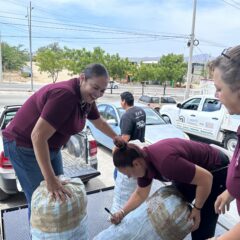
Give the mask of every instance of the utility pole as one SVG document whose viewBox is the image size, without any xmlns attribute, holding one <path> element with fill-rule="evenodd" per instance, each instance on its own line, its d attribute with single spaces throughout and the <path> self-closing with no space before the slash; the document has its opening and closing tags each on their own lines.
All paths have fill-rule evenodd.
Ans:
<svg viewBox="0 0 240 240">
<path fill-rule="evenodd" d="M 1 34 L 1 30 L 0 32 L 0 82 L 4 81 L 3 80 L 2 75 L 2 47 Z"/>
<path fill-rule="evenodd" d="M 195 24 L 196 10 L 197 0 L 193 0 L 194 2 L 193 11 L 192 26 L 191 37 L 189 42 L 190 44 L 188 65 L 187 77 L 187 81 L 185 93 L 184 99 L 188 98 L 189 96 L 190 91 L 190 87 L 192 76 L 192 59 L 193 49 L 195 37 Z"/>
<path fill-rule="evenodd" d="M 28 19 L 29 35 L 29 47 L 30 55 L 29 53 L 30 60 L 30 64 L 31 80 L 31 91 L 33 91 L 33 77 L 32 62 L 32 31 L 31 27 L 32 29 L 31 22 L 31 15 L 32 9 L 33 9 L 31 5 L 31 1 L 30 0 L 30 5 L 28 13 Z"/>
</svg>

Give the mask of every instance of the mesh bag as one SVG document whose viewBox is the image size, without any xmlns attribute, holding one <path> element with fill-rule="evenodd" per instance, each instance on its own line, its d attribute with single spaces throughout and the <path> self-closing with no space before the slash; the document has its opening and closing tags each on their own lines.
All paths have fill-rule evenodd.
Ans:
<svg viewBox="0 0 240 240">
<path fill-rule="evenodd" d="M 183 198 L 176 188 L 172 186 L 166 186 L 168 187 L 163 187 L 158 190 L 142 204 L 138 208 L 131 212 L 124 218 L 120 224 L 116 225 L 112 225 L 97 235 L 93 240 L 110 240 L 114 239 L 121 240 L 168 240 L 180 240 L 184 239 L 191 230 L 193 222 L 188 220 L 189 215 L 190 211 L 189 205 L 183 199 Z"/>
<path fill-rule="evenodd" d="M 31 232 L 33 240 L 47 239 L 52 240 L 58 239 L 67 240 L 87 240 L 88 238 L 86 205 L 87 207 L 87 199 L 84 185 L 79 178 L 70 179 L 64 187 L 73 193 L 71 198 L 67 198 L 67 202 L 56 201 L 52 200 L 48 192 L 45 181 L 41 182 L 40 186 L 35 190 L 32 197 L 31 206 Z"/>
</svg>

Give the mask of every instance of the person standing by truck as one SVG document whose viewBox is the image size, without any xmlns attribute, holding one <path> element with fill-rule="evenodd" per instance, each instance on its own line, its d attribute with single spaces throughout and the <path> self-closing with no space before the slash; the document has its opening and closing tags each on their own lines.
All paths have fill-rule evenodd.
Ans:
<svg viewBox="0 0 240 240">
<path fill-rule="evenodd" d="M 212 65 L 214 70 L 213 77 L 214 82 L 216 89 L 216 95 L 219 99 L 225 106 L 230 114 L 240 114 L 240 45 L 224 50 L 220 56 L 213 61 Z M 229 211 L 230 203 L 236 198 L 237 208 L 240 216 L 240 125 L 237 131 L 238 141 L 237 145 L 228 169 L 227 179 L 226 183 L 227 189 L 220 195 L 218 197 L 215 203 L 215 209 L 216 213 L 220 214 L 224 214 L 228 209 Z M 213 238 L 211 239 L 224 240 L 240 240 L 240 223 L 239 223 L 226 233 L 221 236 Z"/>
<path fill-rule="evenodd" d="M 69 139 L 71 135 L 81 132 L 85 125 L 86 118 L 88 119 L 100 130 L 105 134 L 112 138 L 118 136 L 111 128 L 100 116 L 96 106 L 95 100 L 102 96 L 106 90 L 109 79 L 108 73 L 105 67 L 100 64 L 91 64 L 86 67 L 79 77 L 67 81 L 46 85 L 32 95 L 23 105 L 17 113 L 14 118 L 3 132 L 4 151 L 6 155 L 10 160 L 23 189 L 29 206 L 29 218 L 30 216 L 30 210 L 31 198 L 34 191 L 39 185 L 42 180 L 46 181 L 47 189 L 54 199 L 65 201 L 67 197 L 71 197 L 71 193 L 64 188 L 64 182 L 61 182 L 57 176 L 63 174 L 63 167 L 61 155 L 61 148 Z"/>
</svg>

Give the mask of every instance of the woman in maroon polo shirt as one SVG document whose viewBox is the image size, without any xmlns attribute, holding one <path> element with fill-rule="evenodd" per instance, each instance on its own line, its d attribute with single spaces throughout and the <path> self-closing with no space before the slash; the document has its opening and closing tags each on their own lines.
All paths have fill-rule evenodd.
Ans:
<svg viewBox="0 0 240 240">
<path fill-rule="evenodd" d="M 112 138 L 116 137 L 116 133 L 112 129 L 100 116 L 96 106 L 95 100 L 102 96 L 107 87 L 109 78 L 107 70 L 100 64 L 91 64 L 81 73 L 79 78 L 75 78 L 70 80 L 47 85 L 43 87 L 32 95 L 22 106 L 6 129 L 3 131 L 4 143 L 4 152 L 10 159 L 23 189 L 27 199 L 28 204 L 30 205 L 33 191 L 37 188 L 42 180 L 45 179 L 48 190 L 55 199 L 65 200 L 67 196 L 71 197 L 71 193 L 66 190 L 63 182 L 61 182 L 57 176 L 63 174 L 63 168 L 60 148 L 69 140 L 70 136 L 79 132 L 84 128 L 87 118 L 100 130 L 105 134 Z"/>
<path fill-rule="evenodd" d="M 216 95 L 219 99 L 225 106 L 230 114 L 240 114 L 240 44 L 238 46 L 224 50 L 221 55 L 213 61 L 214 74 L 213 76 L 214 82 L 216 89 Z M 215 211 L 219 214 L 223 213 L 224 214 L 226 210 L 229 210 L 230 202 L 236 199 L 238 212 L 240 215 L 240 126 L 237 132 L 238 142 L 233 156 L 229 166 L 227 177 L 227 183 L 226 181 L 227 190 L 222 193 L 217 199 L 215 203 Z M 223 240 L 240 240 L 240 222 L 235 227 L 228 232 L 221 236 L 214 239 Z"/>
<path fill-rule="evenodd" d="M 155 179 L 162 181 L 172 181 L 173 183 L 183 195 L 187 201 L 192 202 L 195 198 L 195 202 L 191 212 L 190 218 L 195 222 L 192 231 L 192 239 L 197 240 L 202 240 L 214 236 L 218 215 L 214 210 L 214 203 L 218 195 L 226 189 L 225 184 L 229 160 L 227 156 L 218 150 L 206 144 L 175 138 L 162 140 L 142 149 L 133 144 L 127 143 L 122 144 L 117 141 L 114 143 L 120 148 L 116 148 L 113 154 L 113 158 L 114 164 L 120 172 L 130 177 L 134 177 L 138 179 L 138 187 L 120 212 L 115 213 L 111 220 L 116 224 L 120 222 L 124 216 L 144 202 L 148 196 L 150 191 L 152 180 Z"/>
</svg>

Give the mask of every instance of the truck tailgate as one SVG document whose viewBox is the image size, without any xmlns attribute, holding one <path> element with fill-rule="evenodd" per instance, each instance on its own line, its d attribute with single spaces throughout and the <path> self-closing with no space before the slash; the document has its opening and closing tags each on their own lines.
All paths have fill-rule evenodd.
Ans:
<svg viewBox="0 0 240 240">
<path fill-rule="evenodd" d="M 93 178 L 100 175 L 100 172 L 95 169 L 81 160 L 81 158 L 74 157 L 65 150 L 63 150 L 62 153 L 63 163 L 64 171 L 64 175 L 71 178 L 78 177 L 80 177 L 83 182 L 86 182 L 92 178 Z"/>
</svg>

